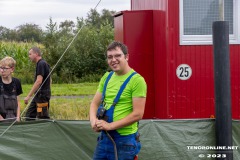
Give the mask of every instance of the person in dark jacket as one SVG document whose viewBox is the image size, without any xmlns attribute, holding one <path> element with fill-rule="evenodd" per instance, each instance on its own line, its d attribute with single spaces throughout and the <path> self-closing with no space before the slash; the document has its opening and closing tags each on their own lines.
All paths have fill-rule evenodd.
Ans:
<svg viewBox="0 0 240 160">
<path fill-rule="evenodd" d="M 28 103 L 30 99 L 34 94 L 34 96 L 28 109 L 26 113 L 26 120 L 33 120 L 37 118 L 42 119 L 48 119 L 50 118 L 49 113 L 49 104 L 51 95 L 50 82 L 51 84 L 50 71 L 50 67 L 47 62 L 43 59 L 42 58 L 42 54 L 41 50 L 37 47 L 32 47 L 29 51 L 28 55 L 31 61 L 36 64 L 36 68 L 35 75 L 34 83 L 31 89 L 28 94 L 24 99 L 25 104 L 29 104 Z"/>
<path fill-rule="evenodd" d="M 15 120 L 20 121 L 20 100 L 19 95 L 23 93 L 21 83 L 19 79 L 12 77 L 12 75 L 14 71 L 16 63 L 16 61 L 11 57 L 7 56 L 0 61 L 0 76 L 1 74 L 0 81 L 0 121 L 13 121 Z"/>
</svg>

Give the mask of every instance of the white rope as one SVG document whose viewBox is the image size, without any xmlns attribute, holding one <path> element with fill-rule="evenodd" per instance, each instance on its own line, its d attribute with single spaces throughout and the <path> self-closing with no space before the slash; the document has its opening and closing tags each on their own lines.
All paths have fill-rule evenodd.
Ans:
<svg viewBox="0 0 240 160">
<path fill-rule="evenodd" d="M 17 120 L 16 120 L 10 124 L 7 129 L 6 129 L 1 133 L 0 137 L 2 137 L 11 127 L 15 124 Z"/>
<path fill-rule="evenodd" d="M 25 107 L 20 116 L 21 118 L 24 112 L 25 114 L 26 108 L 27 110 L 32 101 L 35 97 L 36 95 L 40 90 L 43 85 L 50 76 L 51 74 L 54 70 L 58 64 L 65 54 L 76 38 L 81 31 L 82 29 L 85 25 L 86 24 L 83 24 L 76 34 L 71 41 L 67 47 L 58 60 L 48 75 L 39 88 L 35 93 L 33 97 L 31 99 L 27 106 Z M 17 121 L 17 119 L 13 122 L 12 122 L 10 126 L 5 130 L 1 133 L 0 137 L 4 135 Z M 100 0 L 99 0 L 97 4 L 94 8 L 95 11 L 96 9 L 100 3 L 102 1 Z"/>
</svg>

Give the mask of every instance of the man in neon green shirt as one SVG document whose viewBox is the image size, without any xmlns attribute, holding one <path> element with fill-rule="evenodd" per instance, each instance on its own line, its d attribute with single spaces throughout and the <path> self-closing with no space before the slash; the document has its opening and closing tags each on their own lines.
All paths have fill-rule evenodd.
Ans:
<svg viewBox="0 0 240 160">
<path fill-rule="evenodd" d="M 116 159 L 116 153 L 117 151 L 118 160 L 133 159 L 137 155 L 140 150 L 141 146 L 139 139 L 138 128 L 138 121 L 143 117 L 146 99 L 146 93 L 147 87 L 144 79 L 141 75 L 133 73 L 136 72 L 130 67 L 128 63 L 129 56 L 126 45 L 115 41 L 108 46 L 106 55 L 108 64 L 112 71 L 112 74 L 108 72 L 102 77 L 97 91 L 92 101 L 90 108 L 90 118 L 92 129 L 96 132 L 101 132 L 98 138 L 98 144 L 95 151 L 93 160 L 107 159 L 112 160 Z M 101 106 L 101 104 L 106 111 L 107 120 L 98 119 L 96 116 L 98 111 L 99 106 Z M 116 104 L 113 103 L 122 85 L 129 76 L 132 76 L 128 82 L 126 82 L 126 86 L 123 90 Z M 106 84 L 106 88 L 104 92 L 105 83 Z M 116 150 L 113 149 L 116 144 Z"/>
</svg>

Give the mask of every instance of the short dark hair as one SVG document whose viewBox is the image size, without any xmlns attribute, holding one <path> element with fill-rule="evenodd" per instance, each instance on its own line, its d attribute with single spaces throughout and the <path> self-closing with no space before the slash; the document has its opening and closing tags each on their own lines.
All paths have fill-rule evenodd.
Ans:
<svg viewBox="0 0 240 160">
<path fill-rule="evenodd" d="M 114 50 L 118 47 L 121 49 L 124 54 L 124 55 L 128 54 L 128 49 L 126 45 L 118 41 L 114 41 L 110 44 L 109 45 L 107 48 L 107 52 L 108 51 Z"/>
<path fill-rule="evenodd" d="M 41 51 L 38 47 L 35 46 L 33 47 L 29 50 L 34 50 L 32 51 L 36 53 L 40 56 L 42 56 L 42 52 Z"/>
</svg>

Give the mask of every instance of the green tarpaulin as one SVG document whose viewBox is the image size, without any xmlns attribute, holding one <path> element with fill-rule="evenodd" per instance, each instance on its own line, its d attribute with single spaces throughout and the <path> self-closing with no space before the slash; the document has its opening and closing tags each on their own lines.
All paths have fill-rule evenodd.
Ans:
<svg viewBox="0 0 240 160">
<path fill-rule="evenodd" d="M 15 123 L 10 129 L 5 132 L 10 124 L 4 123 L 6 124 L 0 123 L 0 133 L 6 132 L 0 137 L 0 160 L 91 160 L 96 143 L 97 135 L 99 134 L 92 132 L 89 121 L 58 121 L 39 121 Z M 201 120 L 144 120 L 140 121 L 140 127 L 139 131 L 141 135 L 140 139 L 142 144 L 142 148 L 139 155 L 139 160 L 185 160 L 212 159 L 208 157 L 220 156 L 224 155 L 216 155 L 216 152 L 213 147 L 215 146 L 215 123 L 214 119 L 203 119 Z M 234 160 L 240 160 L 240 150 L 238 146 L 240 146 L 240 121 L 233 121 L 233 145 L 238 147 L 233 149 Z"/>
</svg>

